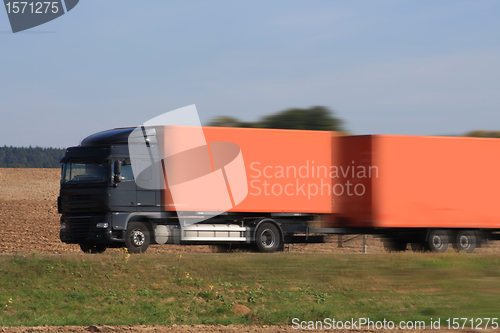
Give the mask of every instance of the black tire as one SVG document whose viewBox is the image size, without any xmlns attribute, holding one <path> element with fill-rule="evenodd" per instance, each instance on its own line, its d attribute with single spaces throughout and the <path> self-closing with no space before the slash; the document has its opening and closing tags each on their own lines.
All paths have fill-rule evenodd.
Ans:
<svg viewBox="0 0 500 333">
<path fill-rule="evenodd" d="M 415 243 L 411 243 L 411 250 L 414 252 L 425 252 L 426 248 L 426 244 L 417 242 Z"/>
<path fill-rule="evenodd" d="M 449 236 L 447 231 L 437 229 L 439 230 L 433 230 L 429 233 L 428 242 L 427 242 L 429 250 L 433 252 L 444 252 L 448 249 L 449 243 Z"/>
<path fill-rule="evenodd" d="M 386 251 L 391 252 L 399 252 L 406 251 L 408 242 L 399 240 L 392 238 L 385 238 L 387 239 L 383 239 L 383 244 Z"/>
<path fill-rule="evenodd" d="M 471 253 L 472 253 L 477 246 L 478 240 L 477 241 L 477 236 L 475 232 L 470 230 L 462 230 L 458 232 L 456 239 L 455 247 L 458 252 Z"/>
<path fill-rule="evenodd" d="M 79 243 L 81 250 L 85 253 L 89 253 L 93 254 L 102 253 L 107 249 L 107 246 L 105 245 L 99 244 L 83 243 Z"/>
<path fill-rule="evenodd" d="M 125 245 L 129 253 L 144 253 L 147 249 L 150 243 L 150 234 L 149 230 L 145 224 L 141 222 L 132 222 L 128 224 L 127 230 L 125 236 Z"/>
<path fill-rule="evenodd" d="M 257 230 L 255 239 L 258 250 L 263 253 L 271 253 L 276 251 L 281 245 L 281 235 L 278 228 L 274 224 L 270 223 L 262 223 Z"/>
</svg>

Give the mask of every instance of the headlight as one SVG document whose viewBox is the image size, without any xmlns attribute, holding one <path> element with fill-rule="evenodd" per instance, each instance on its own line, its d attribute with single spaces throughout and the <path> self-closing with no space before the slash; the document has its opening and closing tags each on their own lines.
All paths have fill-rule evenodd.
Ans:
<svg viewBox="0 0 500 333">
<path fill-rule="evenodd" d="M 105 222 L 99 222 L 101 223 L 97 223 L 96 226 L 98 228 L 107 228 L 109 227 L 109 223 Z"/>
<path fill-rule="evenodd" d="M 67 222 L 61 222 L 60 227 L 61 230 L 66 230 L 68 229 L 68 225 Z"/>
</svg>

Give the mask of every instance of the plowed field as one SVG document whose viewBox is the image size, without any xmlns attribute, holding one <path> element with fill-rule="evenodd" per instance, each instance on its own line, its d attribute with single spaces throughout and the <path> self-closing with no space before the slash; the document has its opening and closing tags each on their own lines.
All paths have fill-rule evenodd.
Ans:
<svg viewBox="0 0 500 333">
<path fill-rule="evenodd" d="M 47 253 L 52 254 L 81 253 L 79 245 L 68 245 L 59 241 L 59 215 L 57 211 L 57 199 L 59 188 L 60 171 L 56 169 L 0 169 L 0 228 L 2 235 L 0 242 L 0 253 L 5 254 Z M 346 253 L 363 253 L 362 236 L 343 236 L 343 246 L 339 248 L 337 236 L 330 236 L 325 244 L 294 244 L 286 251 L 295 252 L 323 252 Z M 215 248 L 207 246 L 155 245 L 151 245 L 147 251 L 151 253 L 214 252 Z M 368 236 L 367 241 L 367 253 L 383 253 L 384 249 L 379 239 Z M 500 242 L 492 242 L 474 251 L 478 253 L 500 253 Z M 109 252 L 122 251 L 119 249 L 108 249 Z"/>
<path fill-rule="evenodd" d="M 59 215 L 57 211 L 57 199 L 59 188 L 60 171 L 56 169 L 0 169 L 0 226 L 3 236 L 0 242 L 0 253 L 7 254 L 45 253 L 52 254 L 81 253 L 78 245 L 63 244 L 59 239 Z M 358 236 L 344 236 L 343 248 L 338 247 L 337 236 L 331 236 L 327 244 L 295 244 L 289 247 L 290 252 L 344 252 L 349 253 L 362 252 L 362 238 Z M 151 253 L 194 252 L 212 252 L 217 249 L 209 246 L 151 245 L 147 251 Z M 384 251 L 379 240 L 369 237 L 367 241 L 369 253 L 378 253 Z M 113 252 L 120 251 L 120 249 L 110 249 L 106 251 Z"/>
</svg>

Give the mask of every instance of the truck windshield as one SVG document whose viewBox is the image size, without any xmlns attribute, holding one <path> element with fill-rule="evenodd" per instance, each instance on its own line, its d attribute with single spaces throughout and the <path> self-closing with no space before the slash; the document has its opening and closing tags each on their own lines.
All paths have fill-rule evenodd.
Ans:
<svg viewBox="0 0 500 333">
<path fill-rule="evenodd" d="M 108 179 L 109 168 L 107 163 L 66 163 L 63 167 L 62 180 L 63 184 L 99 184 L 106 183 Z"/>
</svg>

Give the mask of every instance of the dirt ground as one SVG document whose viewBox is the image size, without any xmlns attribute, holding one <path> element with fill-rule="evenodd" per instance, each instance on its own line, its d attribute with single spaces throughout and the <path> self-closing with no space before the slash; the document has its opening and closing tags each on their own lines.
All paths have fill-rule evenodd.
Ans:
<svg viewBox="0 0 500 333">
<path fill-rule="evenodd" d="M 81 253 L 79 246 L 62 243 L 59 239 L 59 215 L 57 211 L 57 198 L 59 189 L 60 169 L 0 169 L 0 228 L 3 236 L 0 241 L 0 254 L 26 254 L 33 253 L 58 254 Z M 347 235 L 342 237 L 342 247 L 338 247 L 338 235 L 327 237 L 327 243 L 321 244 L 292 244 L 284 251 L 297 252 L 359 253 L 363 253 L 363 235 Z M 206 253 L 215 251 L 214 247 L 208 246 L 153 245 L 148 248 L 148 253 Z M 367 248 L 367 253 L 381 253 L 385 251 L 379 239 L 368 235 L 366 240 Z M 493 242 L 476 249 L 475 253 L 500 253 L 500 242 Z M 120 252 L 120 249 L 108 249 L 107 252 Z"/>
<path fill-rule="evenodd" d="M 26 254 L 33 253 L 56 254 L 81 253 L 79 246 L 65 244 L 59 241 L 59 215 L 57 211 L 57 199 L 59 188 L 60 171 L 56 169 L 0 169 L 0 229 L 2 233 L 0 240 L 0 254 Z M 51 332 L 170 332 L 260 332 L 297 332 L 290 326 L 267 326 L 262 327 L 248 326 L 234 326 L 175 325 L 171 326 L 129 326 L 121 327 L 101 326 L 79 327 L 74 326 L 58 327 L 45 326 L 39 327 L 0 327 L 0 332 L 38 332 L 42 333 Z M 342 248 L 338 246 L 338 236 L 330 236 L 326 244 L 293 244 L 284 251 L 298 252 L 359 253 L 363 253 L 363 236 L 359 235 L 343 236 Z M 151 253 L 205 253 L 214 251 L 214 247 L 206 246 L 152 245 L 147 251 Z M 367 244 L 367 253 L 383 253 L 384 249 L 379 239 L 368 236 L 366 240 Z M 492 242 L 474 251 L 478 253 L 500 253 L 500 242 Z M 108 252 L 121 252 L 121 249 L 109 249 Z"/>
<path fill-rule="evenodd" d="M 62 243 L 59 239 L 59 220 L 60 216 L 57 212 L 57 198 L 59 189 L 60 169 L 0 169 L 0 226 L 3 236 L 0 242 L 0 254 L 27 254 L 31 253 L 58 254 L 81 253 L 79 246 Z M 362 236 L 356 235 L 352 236 L 343 236 L 343 246 L 338 248 L 338 236 L 332 236 L 327 239 L 328 243 L 322 244 L 294 244 L 284 250 L 292 252 L 321 252 L 344 253 L 363 253 Z M 213 246 L 151 245 L 148 249 L 147 253 L 205 253 L 217 251 Z M 367 240 L 367 253 L 379 253 L 384 252 L 381 242 L 377 239 L 369 236 Z M 108 249 L 107 252 L 119 252 L 121 249 Z"/>
</svg>

